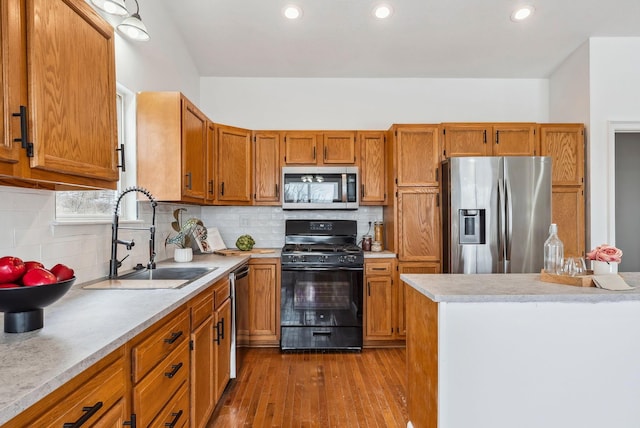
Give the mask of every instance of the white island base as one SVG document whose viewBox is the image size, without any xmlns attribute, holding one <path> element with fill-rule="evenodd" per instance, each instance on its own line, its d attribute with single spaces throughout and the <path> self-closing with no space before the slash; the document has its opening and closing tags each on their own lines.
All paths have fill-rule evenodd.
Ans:
<svg viewBox="0 0 640 428">
<path fill-rule="evenodd" d="M 604 428 L 640 428 L 640 289 L 622 292 L 541 283 L 537 274 L 522 275 L 402 275 L 401 279 L 407 283 L 407 350 L 409 426 L 416 428 Z M 624 277 L 631 286 L 640 285 L 640 274 L 629 274 Z"/>
</svg>

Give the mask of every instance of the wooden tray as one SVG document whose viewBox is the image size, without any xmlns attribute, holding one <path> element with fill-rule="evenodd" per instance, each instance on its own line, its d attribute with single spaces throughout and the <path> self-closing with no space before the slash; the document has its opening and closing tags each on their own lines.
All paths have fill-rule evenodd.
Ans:
<svg viewBox="0 0 640 428">
<path fill-rule="evenodd" d="M 217 250 L 213 253 L 226 256 L 233 256 L 249 254 L 260 254 L 275 253 L 275 249 L 257 249 L 253 249 L 248 251 L 244 251 L 237 249 L 229 249 Z"/>
<path fill-rule="evenodd" d="M 542 269 L 541 274 L 540 281 L 581 287 L 595 287 L 595 284 L 592 279 L 591 271 L 586 271 L 590 273 L 586 275 L 576 276 L 560 275 L 549 273 Z"/>
</svg>

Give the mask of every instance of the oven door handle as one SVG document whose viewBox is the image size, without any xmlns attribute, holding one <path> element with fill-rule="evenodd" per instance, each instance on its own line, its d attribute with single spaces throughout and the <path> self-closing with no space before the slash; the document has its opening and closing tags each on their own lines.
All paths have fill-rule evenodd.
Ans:
<svg viewBox="0 0 640 428">
<path fill-rule="evenodd" d="M 364 271 L 364 267 L 346 267 L 342 266 L 324 267 L 320 267 L 304 266 L 302 267 L 281 267 L 281 271 Z"/>
</svg>

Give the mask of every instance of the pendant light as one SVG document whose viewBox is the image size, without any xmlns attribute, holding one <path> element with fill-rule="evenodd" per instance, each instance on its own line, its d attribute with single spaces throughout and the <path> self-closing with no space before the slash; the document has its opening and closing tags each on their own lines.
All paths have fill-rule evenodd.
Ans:
<svg viewBox="0 0 640 428">
<path fill-rule="evenodd" d="M 137 0 L 135 0 L 136 6 L 136 12 L 124 20 L 117 28 L 121 32 L 129 38 L 133 40 L 142 41 L 148 41 L 150 37 L 145 25 L 141 20 L 139 13 L 139 5 Z"/>
<path fill-rule="evenodd" d="M 123 0 L 91 0 L 92 3 L 101 10 L 112 15 L 123 16 L 129 14 Z"/>
</svg>

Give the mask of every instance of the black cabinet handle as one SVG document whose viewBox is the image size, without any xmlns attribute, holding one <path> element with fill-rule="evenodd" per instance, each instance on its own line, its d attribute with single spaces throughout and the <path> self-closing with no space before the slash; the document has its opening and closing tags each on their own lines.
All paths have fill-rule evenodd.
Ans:
<svg viewBox="0 0 640 428">
<path fill-rule="evenodd" d="M 221 324 L 220 331 L 220 339 L 224 339 L 224 324 L 225 320 L 223 317 L 219 323 Z"/>
<path fill-rule="evenodd" d="M 371 296 L 370 286 L 370 282 L 367 282 L 368 296 Z"/>
<path fill-rule="evenodd" d="M 94 405 L 90 407 L 83 407 L 81 411 L 85 412 L 77 421 L 69 423 L 64 423 L 62 428 L 78 428 L 82 426 L 86 422 L 94 415 L 98 412 L 103 405 L 103 402 L 99 401 Z"/>
<path fill-rule="evenodd" d="M 316 148 L 314 145 L 313 150 L 313 160 L 316 160 Z"/>
<path fill-rule="evenodd" d="M 496 133 L 496 144 L 499 144 L 499 132 L 501 131 L 497 130 Z"/>
<path fill-rule="evenodd" d="M 179 411 L 175 413 L 171 413 L 171 417 L 172 415 L 174 418 L 171 422 L 163 424 L 165 425 L 163 426 L 170 428 L 174 428 L 178 422 L 184 411 L 180 410 Z"/>
<path fill-rule="evenodd" d="M 324 150 L 323 157 L 326 162 L 327 156 L 327 148 L 325 145 Z"/>
<path fill-rule="evenodd" d="M 361 186 L 361 196 L 364 197 L 365 195 L 365 186 L 363 183 Z"/>
<path fill-rule="evenodd" d="M 20 117 L 20 126 L 21 136 L 14 139 L 14 142 L 21 142 L 21 147 L 26 149 L 27 145 L 27 109 L 25 105 L 20 105 L 18 113 L 11 114 L 15 117 Z"/>
<path fill-rule="evenodd" d="M 168 344 L 172 344 L 176 342 L 176 340 L 184 333 L 181 331 L 177 331 L 179 332 L 175 332 L 171 333 L 171 337 L 170 338 L 166 338 L 165 337 L 164 342 Z"/>
<path fill-rule="evenodd" d="M 214 342 L 216 342 L 216 344 L 220 345 L 221 334 L 220 333 L 220 322 L 216 323 L 214 328 L 215 330 L 215 335 Z"/>
<path fill-rule="evenodd" d="M 131 420 L 123 422 L 123 426 L 128 426 L 132 428 L 136 428 L 136 415 L 137 414 L 133 413 L 131 415 Z"/>
<path fill-rule="evenodd" d="M 209 182 L 209 187 L 208 192 L 209 194 L 213 194 L 214 192 L 214 182 L 215 181 L 211 180 Z"/>
<path fill-rule="evenodd" d="M 277 182 L 275 185 L 275 189 L 276 197 L 279 198 L 279 186 Z"/>
<path fill-rule="evenodd" d="M 185 187 L 190 190 L 192 189 L 192 173 L 190 172 L 188 172 L 185 177 L 186 177 L 187 180 L 186 181 Z"/>
<path fill-rule="evenodd" d="M 120 164 L 116 166 L 119 168 L 121 168 L 122 172 L 126 172 L 125 159 L 125 153 L 124 144 L 120 144 L 120 148 L 118 148 L 115 150 L 120 152 Z"/>
<path fill-rule="evenodd" d="M 172 368 L 173 369 L 169 372 L 165 372 L 164 375 L 170 379 L 174 377 L 181 368 L 183 365 L 183 363 L 181 362 L 179 363 L 171 366 Z"/>
<path fill-rule="evenodd" d="M 221 185 L 221 196 L 224 196 L 224 182 L 222 182 Z"/>
</svg>

